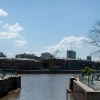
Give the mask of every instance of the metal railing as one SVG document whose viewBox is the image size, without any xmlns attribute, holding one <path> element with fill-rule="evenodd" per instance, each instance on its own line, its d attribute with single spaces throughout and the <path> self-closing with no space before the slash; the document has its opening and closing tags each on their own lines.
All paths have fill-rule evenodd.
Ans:
<svg viewBox="0 0 100 100">
<path fill-rule="evenodd" d="M 81 74 L 77 74 L 75 75 L 74 73 L 73 77 L 76 78 L 80 79 L 78 80 L 90 87 L 95 90 L 100 90 L 100 75 L 98 74 L 94 74 L 87 76 L 82 76 Z"/>
<path fill-rule="evenodd" d="M 17 72 L 0 72 L 0 78 L 2 78 L 2 79 L 6 77 L 17 76 Z"/>
</svg>

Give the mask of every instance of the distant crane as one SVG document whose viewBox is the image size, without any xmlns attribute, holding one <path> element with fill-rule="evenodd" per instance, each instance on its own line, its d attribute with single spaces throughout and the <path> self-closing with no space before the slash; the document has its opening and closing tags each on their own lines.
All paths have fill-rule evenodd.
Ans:
<svg viewBox="0 0 100 100">
<path fill-rule="evenodd" d="M 50 69 L 52 70 L 54 67 L 54 61 L 55 57 L 59 51 L 61 53 L 59 50 L 57 50 L 52 54 L 50 55 L 49 66 Z"/>
<path fill-rule="evenodd" d="M 53 57 L 54 59 L 58 52 L 62 53 L 58 50 L 57 50 L 51 55 L 50 56 L 51 60 Z"/>
</svg>

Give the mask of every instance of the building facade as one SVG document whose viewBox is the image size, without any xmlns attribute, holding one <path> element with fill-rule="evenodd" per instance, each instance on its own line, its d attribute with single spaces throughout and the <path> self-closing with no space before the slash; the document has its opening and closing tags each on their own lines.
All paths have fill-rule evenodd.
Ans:
<svg viewBox="0 0 100 100">
<path fill-rule="evenodd" d="M 0 69 L 4 69 L 2 68 L 9 69 L 15 69 L 30 70 L 36 70 L 47 69 L 51 68 L 49 66 L 50 59 L 43 59 L 42 61 L 38 61 L 33 59 L 24 59 L 14 58 L 8 59 L 5 57 L 1 57 L 0 60 Z M 92 61 L 94 62 L 88 60 L 72 59 L 68 60 L 70 59 L 54 59 L 53 64 L 53 68 L 55 68 L 63 70 L 81 70 L 88 66 L 88 67 L 93 68 L 97 70 L 98 68 L 100 71 L 100 62 L 96 62 Z"/>
<path fill-rule="evenodd" d="M 0 53 L 0 57 L 6 57 L 1 51 Z"/>
<path fill-rule="evenodd" d="M 87 56 L 87 60 L 90 60 L 91 62 L 91 56 Z"/>
<path fill-rule="evenodd" d="M 25 58 L 34 59 L 35 54 L 34 56 L 34 54 L 29 54 L 23 53 L 25 54 L 18 54 L 14 57 L 17 58 Z"/>
<path fill-rule="evenodd" d="M 49 58 L 51 54 L 51 53 L 44 52 L 46 53 L 41 53 L 41 58 L 44 59 L 49 59 Z"/>
<path fill-rule="evenodd" d="M 76 52 L 71 50 L 67 50 L 67 58 L 76 59 Z"/>
</svg>

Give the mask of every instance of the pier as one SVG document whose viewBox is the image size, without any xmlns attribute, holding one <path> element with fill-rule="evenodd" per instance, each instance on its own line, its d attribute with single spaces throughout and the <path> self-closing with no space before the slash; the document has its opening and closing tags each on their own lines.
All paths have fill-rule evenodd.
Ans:
<svg viewBox="0 0 100 100">
<path fill-rule="evenodd" d="M 0 98 L 8 94 L 9 91 L 20 88 L 21 86 L 21 76 L 17 75 L 12 75 L 8 76 L 2 77 L 0 79 Z"/>
<path fill-rule="evenodd" d="M 100 85 L 99 87 L 100 83 L 99 80 L 93 80 L 93 81 L 88 79 L 88 80 L 85 79 L 84 81 L 86 82 L 82 82 L 77 76 L 77 78 L 73 77 L 70 77 L 69 84 L 69 89 L 66 89 L 66 100 L 68 100 L 68 93 L 71 93 L 73 96 L 74 100 L 100 100 Z"/>
</svg>

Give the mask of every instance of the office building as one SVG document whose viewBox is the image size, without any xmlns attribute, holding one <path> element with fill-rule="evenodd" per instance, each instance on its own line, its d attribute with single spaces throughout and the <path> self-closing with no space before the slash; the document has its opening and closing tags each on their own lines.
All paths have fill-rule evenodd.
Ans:
<svg viewBox="0 0 100 100">
<path fill-rule="evenodd" d="M 67 50 L 67 58 L 77 59 L 76 58 L 76 52 L 72 50 Z"/>
<path fill-rule="evenodd" d="M 6 57 L 6 55 L 4 55 L 1 51 L 0 53 L 0 57 Z"/>
<path fill-rule="evenodd" d="M 18 54 L 14 57 L 17 58 L 25 58 L 34 59 L 35 54 L 34 56 L 34 54 L 29 54 L 23 53 L 25 54 Z"/>
<path fill-rule="evenodd" d="M 90 60 L 91 62 L 91 56 L 87 56 L 87 60 Z"/>
<path fill-rule="evenodd" d="M 44 52 L 46 53 L 41 53 L 41 58 L 44 59 L 48 59 L 50 57 L 51 53 L 50 53 Z"/>
</svg>

